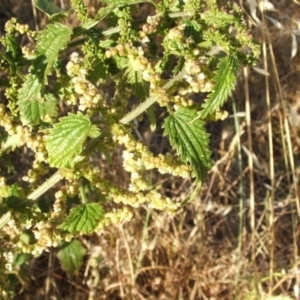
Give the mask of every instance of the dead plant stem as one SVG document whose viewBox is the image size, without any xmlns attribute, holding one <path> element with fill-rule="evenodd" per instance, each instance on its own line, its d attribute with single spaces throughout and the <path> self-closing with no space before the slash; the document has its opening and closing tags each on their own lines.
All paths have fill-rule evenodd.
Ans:
<svg viewBox="0 0 300 300">
<path fill-rule="evenodd" d="M 246 120 L 247 126 L 248 142 L 248 146 L 250 154 L 248 157 L 249 173 L 250 196 L 249 194 L 250 202 L 250 210 L 251 242 L 251 260 L 254 265 L 255 265 L 255 233 L 256 230 L 255 225 L 255 190 L 254 185 L 253 162 L 253 155 L 252 157 L 253 149 L 252 144 L 251 111 L 250 104 L 248 74 L 248 67 L 244 67 L 243 70 L 245 82 L 244 85 L 245 89 L 246 109 Z"/>
<path fill-rule="evenodd" d="M 271 183 L 271 190 L 266 201 L 268 201 L 267 206 L 268 215 L 267 225 L 268 223 L 269 246 L 270 261 L 269 268 L 269 293 L 271 297 L 270 291 L 272 291 L 273 283 L 274 259 L 274 244 L 275 240 L 274 235 L 274 198 L 275 184 L 274 161 L 273 136 L 272 122 L 271 109 L 270 92 L 269 81 L 269 76 L 265 76 L 265 94 L 267 110 L 268 124 L 268 135 L 269 157 L 269 175 Z M 267 25 L 264 14 L 262 14 L 262 21 L 266 30 L 262 30 L 263 42 L 262 46 L 263 54 L 263 58 L 264 70 L 268 73 L 267 48 L 266 44 L 270 39 L 265 35 L 268 35 L 268 30 Z"/>
</svg>

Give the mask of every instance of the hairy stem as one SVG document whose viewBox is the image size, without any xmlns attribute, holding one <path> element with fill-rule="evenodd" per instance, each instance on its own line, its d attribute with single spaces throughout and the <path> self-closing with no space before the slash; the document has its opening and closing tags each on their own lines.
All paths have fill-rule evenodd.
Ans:
<svg viewBox="0 0 300 300">
<path fill-rule="evenodd" d="M 51 188 L 63 178 L 59 170 L 55 173 L 40 186 L 30 194 L 29 194 L 27 198 L 34 201 L 37 200 L 37 199 Z"/>
</svg>

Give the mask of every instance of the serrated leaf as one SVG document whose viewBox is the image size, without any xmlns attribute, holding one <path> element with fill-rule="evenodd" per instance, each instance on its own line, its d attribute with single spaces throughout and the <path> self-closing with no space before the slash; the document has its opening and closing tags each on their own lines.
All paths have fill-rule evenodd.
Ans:
<svg viewBox="0 0 300 300">
<path fill-rule="evenodd" d="M 4 201 L 5 204 L 8 209 L 13 212 L 18 212 L 25 216 L 29 219 L 31 219 L 33 215 L 33 212 L 30 210 L 29 205 L 29 200 L 25 199 L 26 200 L 23 200 L 15 196 L 11 196 L 7 198 Z"/>
<path fill-rule="evenodd" d="M 116 63 L 118 68 L 120 69 L 124 69 L 129 65 L 129 61 L 126 57 L 116 56 L 115 55 L 114 59 Z"/>
<path fill-rule="evenodd" d="M 207 171 L 211 168 L 211 164 L 210 160 L 211 152 L 209 149 L 209 135 L 206 131 L 203 121 L 199 120 L 193 121 L 197 116 L 196 111 L 188 108 L 182 108 L 177 110 L 175 114 L 168 117 L 163 126 L 165 128 L 164 135 L 168 135 L 170 140 L 171 146 L 176 149 L 182 160 L 191 164 L 192 176 L 201 181 L 205 178 Z"/>
<path fill-rule="evenodd" d="M 78 233 L 88 234 L 94 231 L 97 226 L 102 218 L 104 214 L 103 210 L 100 204 L 96 203 L 91 203 L 87 204 L 83 204 L 71 209 L 70 215 L 68 216 L 66 221 L 60 226 L 60 228 L 73 234 Z"/>
<path fill-rule="evenodd" d="M 18 134 L 15 134 L 8 136 L 6 141 L 2 144 L 1 145 L 1 152 L 6 153 L 10 153 L 8 152 L 13 151 L 22 144 L 21 142 L 20 135 Z"/>
<path fill-rule="evenodd" d="M 6 47 L 6 53 L 8 53 L 10 52 L 15 62 L 17 62 L 22 56 L 22 51 L 20 45 L 17 40 L 15 36 L 7 33 L 3 39 L 5 39 Z"/>
<path fill-rule="evenodd" d="M 26 81 L 24 82 L 22 86 L 18 91 L 18 100 L 20 101 L 24 101 L 36 99 L 40 98 L 41 96 L 42 82 L 41 82 L 39 77 L 35 74 L 29 74 L 27 77 Z"/>
<path fill-rule="evenodd" d="M 205 102 L 202 107 L 205 108 L 201 112 L 201 117 L 204 118 L 209 115 L 220 109 L 220 108 L 231 94 L 233 90 L 236 79 L 236 75 L 239 68 L 239 62 L 237 58 L 232 56 L 228 56 L 221 58 L 217 69 L 215 78 L 212 80 L 216 83 L 214 89 L 208 96 Z"/>
<path fill-rule="evenodd" d="M 135 70 L 133 66 L 129 60 L 124 61 L 120 60 L 121 64 L 124 63 L 123 67 L 126 67 L 125 74 L 127 78 L 127 80 L 132 86 L 134 94 L 135 95 L 139 97 L 140 101 L 144 101 L 149 95 L 150 85 L 150 83 L 142 79 L 142 71 L 140 70 Z"/>
<path fill-rule="evenodd" d="M 47 28 L 41 32 L 37 39 L 37 53 L 43 56 L 47 65 L 45 71 L 45 75 L 48 75 L 50 69 L 53 65 L 56 60 L 57 60 L 59 51 L 66 47 L 67 43 L 71 40 L 72 29 L 67 26 L 63 24 L 58 23 L 54 23 L 47 26 Z"/>
<path fill-rule="evenodd" d="M 21 91 L 18 96 L 19 100 L 18 102 L 22 121 L 24 125 L 37 125 L 41 124 L 43 119 L 46 115 L 54 119 L 57 115 L 57 101 L 53 95 L 49 94 L 45 95 L 42 97 L 38 91 L 36 94 L 31 96 L 34 98 L 30 99 L 22 98 L 23 93 Z M 24 84 L 22 88 L 23 89 L 27 86 Z"/>
<path fill-rule="evenodd" d="M 186 20 L 185 24 L 186 24 L 184 31 L 185 36 L 188 37 L 192 38 L 195 42 L 197 44 L 201 42 L 202 40 L 202 35 L 203 34 L 199 33 L 201 29 L 201 25 L 195 20 Z M 194 14 L 193 12 L 192 14 Z"/>
<path fill-rule="evenodd" d="M 53 167 L 64 168 L 70 167 L 74 165 L 74 157 L 79 154 L 82 150 L 83 144 L 91 132 L 94 136 L 95 130 L 88 117 L 81 114 L 69 114 L 68 116 L 60 118 L 60 122 L 54 125 L 46 142 L 46 146 L 49 156 L 49 164 Z"/>
<path fill-rule="evenodd" d="M 81 242 L 77 240 L 73 240 L 73 241 L 69 243 L 65 242 L 60 248 L 57 254 L 58 257 L 60 261 L 62 267 L 68 274 L 72 275 L 78 271 L 82 265 L 83 261 L 83 258 L 86 253 L 86 249 L 83 246 Z"/>
</svg>

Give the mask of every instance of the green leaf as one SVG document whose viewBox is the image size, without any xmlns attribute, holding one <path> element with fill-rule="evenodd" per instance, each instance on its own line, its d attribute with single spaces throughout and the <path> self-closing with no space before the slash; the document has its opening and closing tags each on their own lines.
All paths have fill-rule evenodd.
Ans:
<svg viewBox="0 0 300 300">
<path fill-rule="evenodd" d="M 14 35 L 10 34 L 7 34 L 2 38 L 5 39 L 6 45 L 6 53 L 8 53 L 10 52 L 13 58 L 16 62 L 22 57 L 22 51 L 19 43 Z"/>
<path fill-rule="evenodd" d="M 14 134 L 9 136 L 8 136 L 5 142 L 1 144 L 1 152 L 4 153 L 10 153 L 8 152 L 13 151 L 22 144 L 21 142 L 20 135 L 18 134 Z"/>
<path fill-rule="evenodd" d="M 134 96 L 135 94 L 138 98 L 139 96 L 140 101 L 144 101 L 149 95 L 150 86 L 149 82 L 147 82 L 142 79 L 138 79 L 140 75 L 141 76 L 140 72 L 136 72 L 137 78 L 136 80 L 132 85 Z"/>
<path fill-rule="evenodd" d="M 20 240 L 23 244 L 24 244 L 28 245 L 32 243 L 33 241 L 33 237 L 34 237 L 32 232 L 27 231 L 29 230 L 25 230 L 21 233 Z"/>
<path fill-rule="evenodd" d="M 132 86 L 134 94 L 135 95 L 139 97 L 141 101 L 143 101 L 149 96 L 150 84 L 150 83 L 143 80 L 142 75 L 142 71 L 140 70 L 135 70 L 131 64 L 129 60 L 126 60 L 126 67 L 127 67 L 124 74 L 127 76 L 128 81 Z"/>
<path fill-rule="evenodd" d="M 50 17 L 50 16 L 58 13 L 62 11 L 57 5 L 50 1 L 46 0 L 36 0 L 35 3 L 36 8 L 37 8 L 43 12 L 47 14 L 48 17 Z"/>
<path fill-rule="evenodd" d="M 95 139 L 96 138 L 100 135 L 100 131 L 98 127 L 96 125 L 92 125 L 89 132 L 88 136 L 91 138 Z"/>
<path fill-rule="evenodd" d="M 10 186 L 9 194 L 8 196 L 3 198 L 3 202 L 6 206 L 8 208 L 11 210 L 16 210 L 16 211 L 23 207 L 26 203 L 28 201 L 20 199 L 19 196 L 19 189 L 18 184 L 14 184 Z"/>
<path fill-rule="evenodd" d="M 20 252 L 22 253 L 17 254 L 15 258 L 15 262 L 14 260 L 15 265 L 19 267 L 23 265 L 29 261 L 31 257 L 31 254 L 27 253 Z"/>
<path fill-rule="evenodd" d="M 73 234 L 78 233 L 88 234 L 94 231 L 97 226 L 99 222 L 103 217 L 104 213 L 102 208 L 100 204 L 96 203 L 90 203 L 88 204 L 83 204 L 71 209 L 70 215 L 68 216 L 66 221 L 60 226 L 60 228 Z"/>
<path fill-rule="evenodd" d="M 232 24 L 238 25 L 239 21 L 240 18 L 241 21 L 241 16 L 242 16 L 240 12 L 236 11 L 234 13 L 230 14 L 226 13 L 228 12 L 218 10 L 216 9 L 209 9 L 211 10 L 207 10 L 203 17 L 207 24 L 216 26 L 217 27 L 223 27 L 228 26 Z M 237 17 L 237 12 L 239 15 L 239 19 Z"/>
<path fill-rule="evenodd" d="M 204 108 L 200 114 L 202 118 L 212 114 L 216 111 L 220 109 L 220 108 L 231 94 L 233 90 L 236 79 L 236 75 L 238 71 L 239 67 L 239 62 L 237 58 L 233 56 L 228 56 L 221 58 L 217 69 L 215 78 L 213 80 L 216 84 L 212 93 L 209 94 L 205 102 L 202 107 Z"/>
<path fill-rule="evenodd" d="M 90 80 L 95 86 L 99 80 L 102 79 L 107 79 L 107 67 L 103 62 L 102 60 L 98 59 L 94 62 L 93 66 L 93 70 L 91 70 L 89 77 Z"/>
<path fill-rule="evenodd" d="M 192 176 L 201 181 L 205 178 L 207 171 L 211 168 L 211 164 L 210 160 L 211 152 L 209 149 L 209 135 L 206 131 L 203 121 L 199 120 L 193 121 L 197 116 L 196 111 L 188 108 L 182 108 L 177 110 L 175 114 L 168 117 L 163 126 L 165 128 L 164 135 L 169 135 L 171 146 L 176 149 L 181 158 L 185 162 L 190 162 L 192 171 Z"/>
<path fill-rule="evenodd" d="M 138 97 L 141 102 L 145 101 L 149 95 L 150 87 L 150 83 L 142 79 L 142 71 L 138 71 L 133 68 L 129 61 L 126 61 L 126 64 L 127 68 L 125 72 L 125 74 L 127 77 L 128 81 L 132 86 L 132 88 L 134 95 Z M 147 109 L 146 112 L 149 118 L 151 129 L 153 131 L 155 130 L 156 126 L 156 117 L 154 112 L 155 108 L 152 106 Z"/>
<path fill-rule="evenodd" d="M 57 255 L 59 259 L 63 270 L 65 270 L 68 274 L 72 275 L 78 271 L 82 265 L 83 261 L 83 258 L 86 253 L 86 249 L 83 246 L 81 242 L 77 240 L 73 240 L 73 241 L 69 243 L 65 242 L 60 248 L 57 254 Z"/>
<path fill-rule="evenodd" d="M 70 114 L 66 117 L 60 118 L 60 122 L 54 125 L 46 142 L 46 146 L 49 156 L 49 163 L 51 167 L 65 168 L 74 166 L 74 160 L 75 156 L 79 154 L 82 150 L 83 144 L 89 135 L 96 136 L 100 131 L 96 132 L 95 127 L 91 123 L 89 117 L 83 115 L 79 113 L 78 115 Z"/>
<path fill-rule="evenodd" d="M 34 74 L 29 74 L 27 77 L 26 81 L 24 82 L 22 86 L 18 91 L 18 100 L 20 101 L 24 101 L 36 99 L 41 98 L 41 95 L 42 83 L 39 78 L 38 75 Z"/>
<path fill-rule="evenodd" d="M 202 182 L 198 182 L 197 184 L 196 182 L 196 186 L 193 189 L 191 194 L 186 199 L 180 203 L 180 206 L 184 206 L 188 203 L 192 202 L 195 198 L 199 196 L 199 192 L 200 192 L 202 186 Z"/>
<path fill-rule="evenodd" d="M 19 194 L 19 187 L 17 183 L 15 183 L 10 186 L 10 190 L 11 196 L 17 196 L 18 198 Z"/>
<path fill-rule="evenodd" d="M 29 77 L 29 81 L 27 80 L 19 91 L 18 99 L 19 98 L 18 103 L 22 121 L 24 125 L 37 125 L 41 124 L 43 119 L 46 115 L 51 118 L 57 118 L 57 101 L 55 97 L 51 94 L 47 94 L 42 97 L 39 90 L 41 86 L 38 81 L 39 81 L 36 75 L 31 74 L 27 77 Z M 30 86 L 27 92 L 26 90 L 26 86 Z"/>
<path fill-rule="evenodd" d="M 128 67 L 129 66 L 130 66 L 129 60 L 125 57 L 119 56 L 115 56 L 114 59 L 116 63 L 118 68 L 120 69 L 124 69 Z M 134 72 L 131 71 L 131 77 L 133 77 L 131 80 L 133 81 L 129 83 L 133 83 L 134 82 Z M 127 74 L 129 71 L 126 70 Z"/>
<path fill-rule="evenodd" d="M 108 49 L 114 46 L 116 42 L 115 41 L 111 39 L 106 39 L 108 40 L 103 40 L 99 42 L 99 45 L 101 48 Z"/>
<path fill-rule="evenodd" d="M 51 68 L 56 60 L 57 60 L 59 51 L 66 47 L 67 43 L 71 40 L 72 29 L 65 25 L 59 23 L 55 23 L 47 26 L 47 28 L 41 32 L 37 39 L 37 53 L 43 56 L 47 65 L 45 71 L 45 75 L 48 75 Z"/>
<path fill-rule="evenodd" d="M 149 119 L 151 131 L 154 132 L 156 130 L 156 126 L 157 122 L 155 112 L 155 108 L 154 106 L 150 106 L 146 111 L 147 115 Z"/>
<path fill-rule="evenodd" d="M 186 28 L 185 26 L 184 32 L 185 36 L 189 38 L 192 38 L 195 43 L 197 44 L 201 42 L 202 40 L 202 35 L 200 31 L 201 29 L 201 25 L 195 20 L 191 20 L 187 19 L 186 21 L 185 19 Z"/>
</svg>

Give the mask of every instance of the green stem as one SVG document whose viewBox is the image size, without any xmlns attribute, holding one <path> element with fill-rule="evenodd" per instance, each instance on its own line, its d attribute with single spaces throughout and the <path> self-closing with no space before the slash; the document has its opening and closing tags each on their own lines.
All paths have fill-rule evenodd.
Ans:
<svg viewBox="0 0 300 300">
<path fill-rule="evenodd" d="M 168 103 L 167 102 L 167 106 L 166 106 L 168 111 L 171 116 L 175 115 L 174 114 L 174 113 L 170 104 Z"/>
<path fill-rule="evenodd" d="M 27 198 L 34 201 L 37 200 L 37 199 L 51 188 L 63 178 L 59 170 L 48 179 L 40 186 L 30 194 L 29 194 Z"/>
<path fill-rule="evenodd" d="M 157 97 L 153 96 L 154 97 L 147 98 L 147 100 L 145 101 L 129 113 L 123 117 L 120 121 L 120 123 L 125 124 L 127 124 L 134 119 L 143 113 L 153 104 L 157 101 Z"/>
<path fill-rule="evenodd" d="M 154 96 L 152 96 L 148 98 L 142 103 L 137 107 L 125 116 L 120 120 L 120 123 L 125 124 L 127 124 L 134 119 L 143 113 L 153 104 L 157 101 L 157 96 L 152 95 Z M 180 80 L 185 74 L 187 73 L 183 70 L 162 87 L 162 88 L 166 90 L 172 87 L 176 81 Z"/>
<path fill-rule="evenodd" d="M 83 187 L 82 185 L 79 190 L 80 190 L 80 194 L 83 205 L 84 204 L 88 203 L 88 201 L 85 194 Z"/>
<path fill-rule="evenodd" d="M 193 188 L 191 193 L 188 198 L 183 201 L 180 203 L 180 207 L 183 207 L 188 203 L 192 201 L 197 197 L 199 196 L 199 192 L 200 192 L 202 186 L 202 182 L 195 182 L 195 188 Z"/>
<path fill-rule="evenodd" d="M 111 28 L 107 30 L 103 31 L 103 35 L 106 36 L 107 36 L 120 32 L 120 26 L 116 26 L 118 27 Z"/>
<path fill-rule="evenodd" d="M 169 16 L 171 18 L 178 18 L 183 17 L 181 18 L 188 17 L 192 17 L 191 13 L 187 12 L 176 12 L 174 13 L 170 13 Z"/>
<path fill-rule="evenodd" d="M 11 217 L 11 211 L 9 211 L 5 213 L 0 219 L 0 229 L 2 229 L 7 223 L 10 219 Z"/>
</svg>

